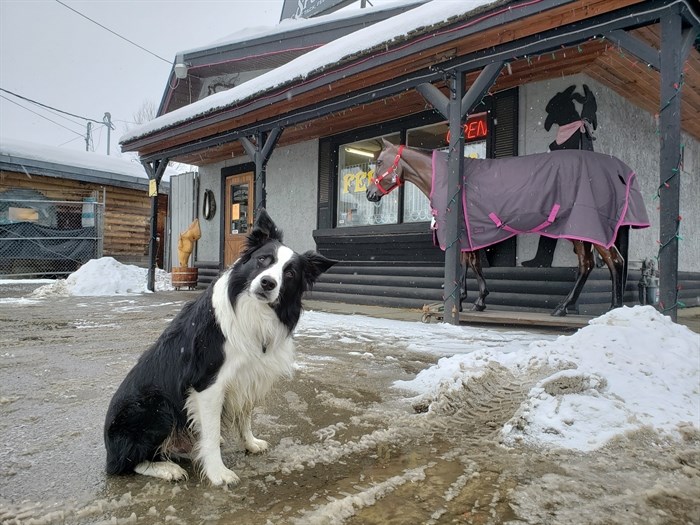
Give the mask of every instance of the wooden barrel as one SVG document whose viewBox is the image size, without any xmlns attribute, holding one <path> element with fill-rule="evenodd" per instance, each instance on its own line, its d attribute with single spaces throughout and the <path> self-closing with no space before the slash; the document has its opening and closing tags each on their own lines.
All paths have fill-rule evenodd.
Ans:
<svg viewBox="0 0 700 525">
<path fill-rule="evenodd" d="M 177 290 L 186 287 L 190 289 L 195 289 L 197 285 L 198 275 L 198 268 L 182 267 L 174 267 L 171 274 L 172 286 Z"/>
</svg>

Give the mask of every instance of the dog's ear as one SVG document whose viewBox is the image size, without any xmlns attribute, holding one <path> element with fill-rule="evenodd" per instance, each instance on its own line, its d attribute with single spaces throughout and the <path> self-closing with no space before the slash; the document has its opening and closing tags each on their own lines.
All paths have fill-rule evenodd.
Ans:
<svg viewBox="0 0 700 525">
<path fill-rule="evenodd" d="M 321 274 L 340 261 L 327 258 L 313 251 L 307 251 L 302 256 L 305 263 L 304 266 L 304 277 L 306 285 L 310 289 L 313 284 Z"/>
<path fill-rule="evenodd" d="M 282 242 L 283 236 L 282 231 L 278 228 L 264 208 L 261 208 L 252 231 L 250 233 L 247 238 L 247 247 L 250 248 L 259 246 L 269 240 L 275 240 Z"/>
</svg>

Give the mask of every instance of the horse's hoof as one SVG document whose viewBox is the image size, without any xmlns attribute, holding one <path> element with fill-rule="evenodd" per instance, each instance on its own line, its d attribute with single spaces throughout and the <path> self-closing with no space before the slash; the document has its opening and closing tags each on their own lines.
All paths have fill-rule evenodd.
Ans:
<svg viewBox="0 0 700 525">
<path fill-rule="evenodd" d="M 563 317 L 567 315 L 567 311 L 566 308 L 559 307 L 553 312 L 552 312 L 551 316 L 559 317 Z"/>
<path fill-rule="evenodd" d="M 472 307 L 472 311 L 476 311 L 480 312 L 485 310 L 487 306 L 483 305 L 478 305 L 474 304 Z"/>
</svg>

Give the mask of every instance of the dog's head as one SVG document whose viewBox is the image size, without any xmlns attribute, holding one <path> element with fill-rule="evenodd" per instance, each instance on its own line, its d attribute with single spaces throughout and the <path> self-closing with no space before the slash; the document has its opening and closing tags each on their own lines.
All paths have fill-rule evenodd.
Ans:
<svg viewBox="0 0 700 525">
<path fill-rule="evenodd" d="M 338 262 L 311 251 L 299 254 L 283 244 L 282 232 L 275 224 L 266 211 L 262 208 L 251 232 L 247 236 L 244 251 L 234 265 L 232 275 L 232 285 L 229 290 L 232 304 L 240 293 L 246 293 L 258 300 L 267 303 L 276 310 L 281 319 L 287 323 L 289 316 L 298 318 L 299 313 L 283 313 L 287 309 L 297 310 L 300 306 L 303 293 L 311 288 L 318 277 Z"/>
</svg>

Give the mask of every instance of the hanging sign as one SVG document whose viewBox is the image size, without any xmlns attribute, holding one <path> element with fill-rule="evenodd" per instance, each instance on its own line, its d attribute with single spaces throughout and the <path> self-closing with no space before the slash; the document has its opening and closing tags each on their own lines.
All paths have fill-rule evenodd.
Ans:
<svg viewBox="0 0 700 525">
<path fill-rule="evenodd" d="M 158 193 L 157 189 L 157 185 L 155 179 L 150 179 L 149 182 L 149 188 L 148 193 L 149 191 L 149 197 L 157 197 Z"/>
<path fill-rule="evenodd" d="M 280 21 L 289 18 L 311 18 L 311 17 L 329 13 L 337 10 L 350 4 L 356 0 L 284 0 L 281 14 Z"/>
</svg>

